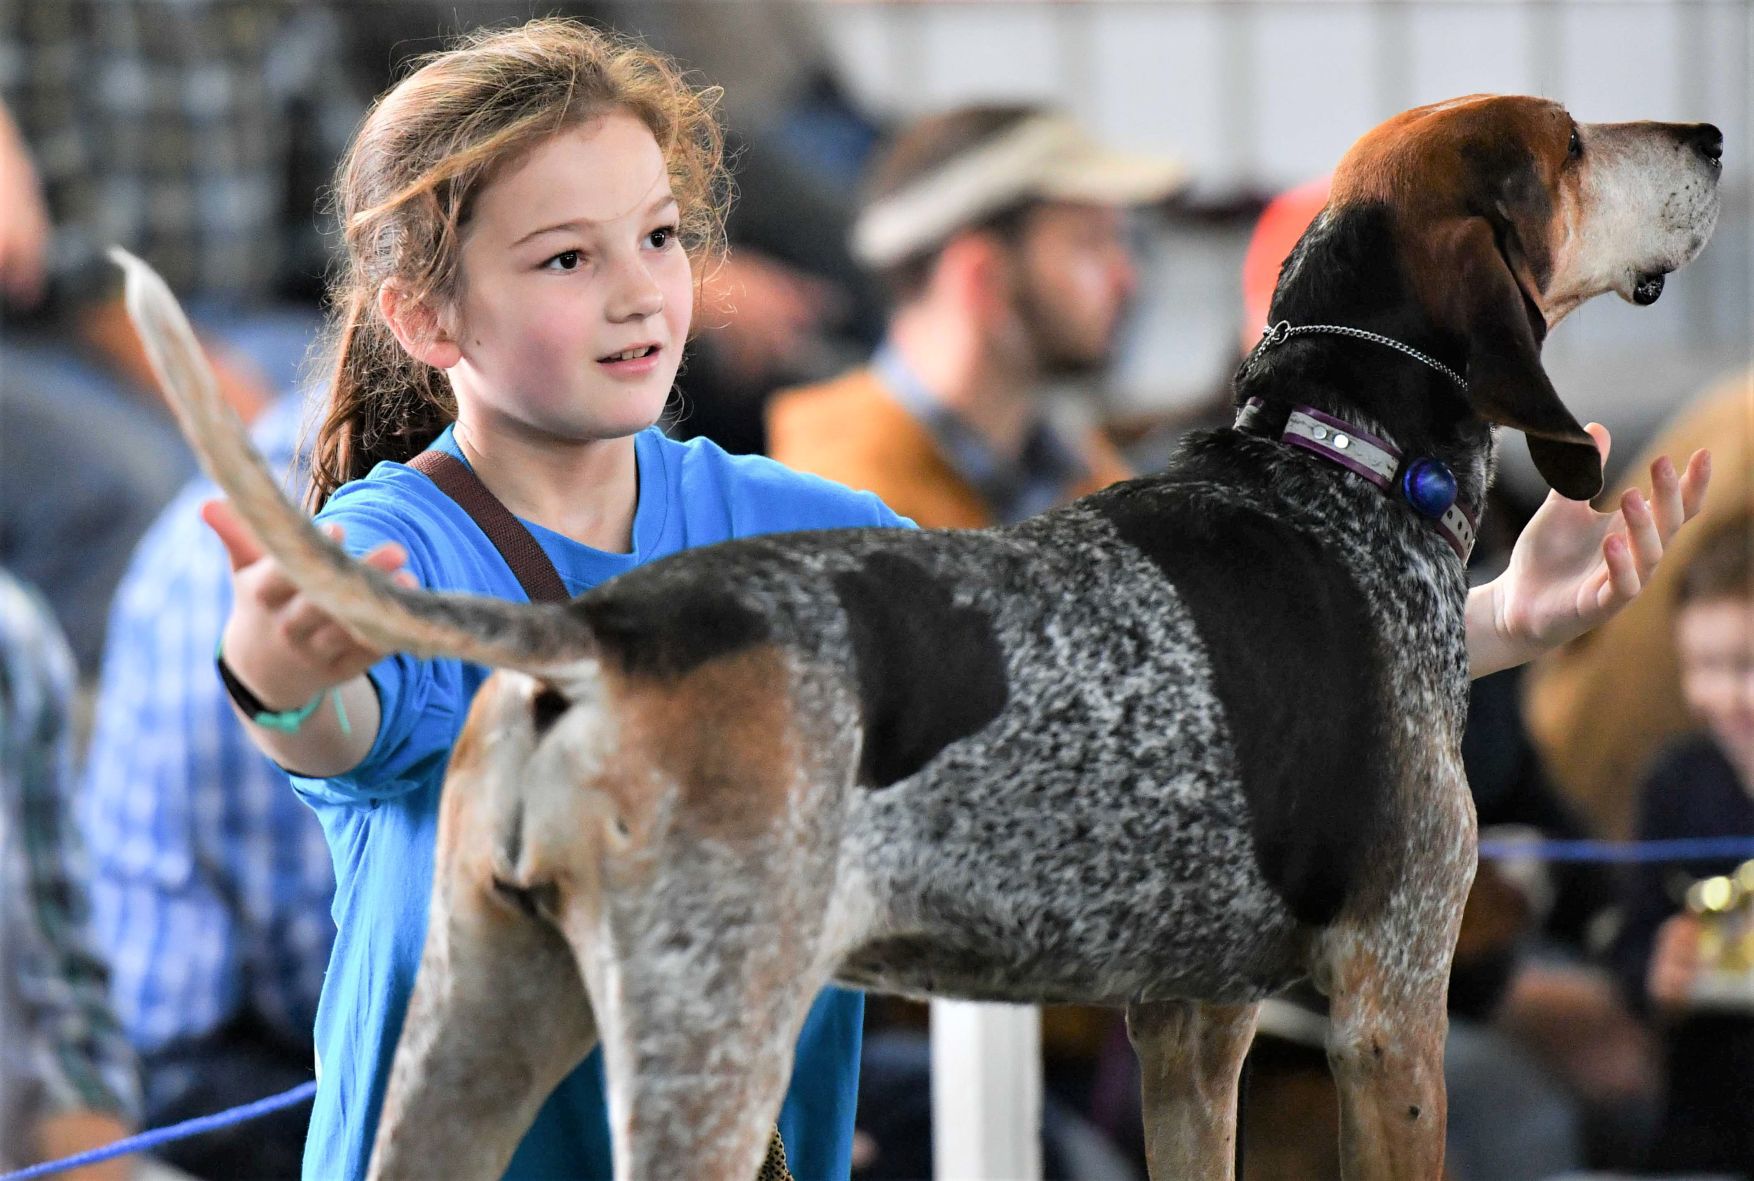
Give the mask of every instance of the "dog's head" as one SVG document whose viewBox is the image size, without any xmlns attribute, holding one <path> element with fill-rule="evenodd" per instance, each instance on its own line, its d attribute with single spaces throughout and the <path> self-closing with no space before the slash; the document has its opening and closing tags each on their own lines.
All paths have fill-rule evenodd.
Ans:
<svg viewBox="0 0 1754 1181">
<path fill-rule="evenodd" d="M 1551 487 L 1576 500 L 1594 496 L 1602 485 L 1595 444 L 1559 400 L 1540 363 L 1540 346 L 1548 330 L 1583 301 L 1610 290 L 1639 305 L 1656 301 L 1666 275 L 1696 256 L 1716 224 L 1722 135 L 1714 125 L 1654 123 L 1580 124 L 1558 103 L 1532 97 L 1476 95 L 1406 111 L 1358 139 L 1337 168 L 1324 219 L 1352 206 L 1390 209 L 1395 246 L 1424 318 L 1437 333 L 1455 340 L 1466 365 L 1472 408 L 1481 418 L 1524 431 L 1537 466 Z"/>
</svg>

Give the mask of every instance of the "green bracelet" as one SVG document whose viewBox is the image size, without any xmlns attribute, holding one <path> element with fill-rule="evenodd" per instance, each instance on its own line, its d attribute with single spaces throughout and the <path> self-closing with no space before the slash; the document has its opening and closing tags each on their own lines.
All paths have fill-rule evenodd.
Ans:
<svg viewBox="0 0 1754 1181">
<path fill-rule="evenodd" d="M 318 709 L 326 697 L 333 697 L 339 726 L 344 735 L 351 735 L 350 723 L 338 688 L 320 691 L 306 704 L 296 709 L 281 711 L 268 710 L 260 700 L 236 675 L 225 661 L 220 647 L 216 645 L 215 664 L 220 678 L 230 697 L 243 713 L 256 725 L 288 734 L 297 732 L 305 721 Z"/>
</svg>

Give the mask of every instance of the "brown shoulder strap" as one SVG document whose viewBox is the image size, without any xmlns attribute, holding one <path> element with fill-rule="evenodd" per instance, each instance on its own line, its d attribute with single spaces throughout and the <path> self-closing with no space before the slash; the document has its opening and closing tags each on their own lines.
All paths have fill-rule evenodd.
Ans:
<svg viewBox="0 0 1754 1181">
<path fill-rule="evenodd" d="M 486 487 L 466 464 L 444 450 L 428 449 L 411 459 L 407 465 L 426 475 L 474 520 L 502 556 L 531 601 L 567 601 L 570 597 L 551 561 L 531 533 Z"/>
</svg>

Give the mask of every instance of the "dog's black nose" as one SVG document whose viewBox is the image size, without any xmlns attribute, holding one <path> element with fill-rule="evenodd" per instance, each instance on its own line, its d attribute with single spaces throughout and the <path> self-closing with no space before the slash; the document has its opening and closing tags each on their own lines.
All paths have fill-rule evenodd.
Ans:
<svg viewBox="0 0 1754 1181">
<path fill-rule="evenodd" d="M 1685 135 L 1685 141 L 1709 161 L 1715 164 L 1721 163 L 1723 144 L 1723 136 L 1721 131 L 1716 125 L 1708 124 L 1695 124 Z"/>
</svg>

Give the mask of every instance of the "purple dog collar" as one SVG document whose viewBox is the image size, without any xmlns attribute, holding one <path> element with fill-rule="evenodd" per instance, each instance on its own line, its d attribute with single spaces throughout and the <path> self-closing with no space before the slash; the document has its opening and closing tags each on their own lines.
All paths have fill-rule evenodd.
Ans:
<svg viewBox="0 0 1754 1181">
<path fill-rule="evenodd" d="M 1390 443 L 1311 406 L 1294 405 L 1277 440 L 1287 445 L 1309 451 L 1364 478 L 1391 497 L 1405 501 L 1418 515 L 1427 518 L 1465 564 L 1474 544 L 1478 514 L 1457 497 L 1454 476 L 1440 461 L 1427 457 L 1405 462 L 1402 453 Z M 1239 415 L 1236 424 L 1240 430 L 1252 426 L 1264 404 L 1260 398 L 1251 398 Z"/>
</svg>

